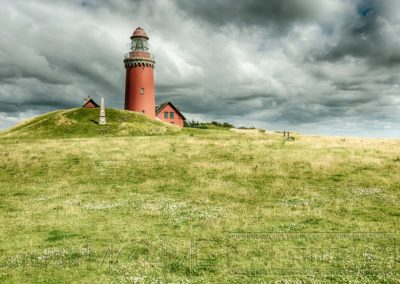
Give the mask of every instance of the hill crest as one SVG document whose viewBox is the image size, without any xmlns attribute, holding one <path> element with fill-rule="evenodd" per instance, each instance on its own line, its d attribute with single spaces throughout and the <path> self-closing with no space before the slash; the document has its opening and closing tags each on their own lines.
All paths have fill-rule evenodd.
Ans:
<svg viewBox="0 0 400 284">
<path fill-rule="evenodd" d="M 0 133 L 0 137 L 6 137 L 11 138 L 15 137 L 22 138 L 67 138 L 94 137 L 137 136 L 164 135 L 174 134 L 180 132 L 182 128 L 157 120 L 151 119 L 139 113 L 129 111 L 113 109 L 106 109 L 107 121 L 107 125 L 98 125 L 99 113 L 99 109 L 75 108 L 73 109 L 64 109 L 51 112 L 26 120 L 19 124 Z"/>
</svg>

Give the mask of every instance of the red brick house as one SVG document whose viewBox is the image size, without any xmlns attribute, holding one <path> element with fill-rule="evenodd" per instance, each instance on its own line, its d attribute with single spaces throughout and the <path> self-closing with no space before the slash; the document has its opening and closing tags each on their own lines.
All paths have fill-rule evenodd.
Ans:
<svg viewBox="0 0 400 284">
<path fill-rule="evenodd" d="M 166 102 L 156 106 L 156 117 L 161 120 L 178 126 L 183 127 L 184 126 L 184 122 L 186 119 L 181 112 L 179 108 L 180 107 L 175 106 L 170 102 Z"/>
<path fill-rule="evenodd" d="M 99 106 L 89 95 L 85 100 L 85 101 L 82 107 L 87 108 L 98 108 Z"/>
</svg>

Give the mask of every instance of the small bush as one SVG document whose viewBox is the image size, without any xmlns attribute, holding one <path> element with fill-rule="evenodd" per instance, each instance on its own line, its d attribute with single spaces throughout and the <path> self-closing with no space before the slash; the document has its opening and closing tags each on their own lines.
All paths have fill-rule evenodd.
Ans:
<svg viewBox="0 0 400 284">
<path fill-rule="evenodd" d="M 215 121 L 207 122 L 200 122 L 192 120 L 193 121 L 185 121 L 185 127 L 195 128 L 204 129 L 215 129 L 222 128 L 227 129 L 234 128 L 234 125 L 231 124 L 227 122 L 219 122 Z"/>
<path fill-rule="evenodd" d="M 252 126 L 250 127 L 241 126 L 240 128 L 239 126 L 239 129 L 250 130 L 252 130 L 256 128 Z"/>
</svg>

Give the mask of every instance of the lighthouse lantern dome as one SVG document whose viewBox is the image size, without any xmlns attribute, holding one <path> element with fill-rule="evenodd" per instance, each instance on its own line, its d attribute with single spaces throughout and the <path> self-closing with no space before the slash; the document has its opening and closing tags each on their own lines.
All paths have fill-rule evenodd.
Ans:
<svg viewBox="0 0 400 284">
<path fill-rule="evenodd" d="M 133 33 L 131 37 L 131 50 L 136 51 L 148 51 L 149 49 L 148 40 L 149 38 L 144 30 L 140 27 L 138 27 Z"/>
</svg>

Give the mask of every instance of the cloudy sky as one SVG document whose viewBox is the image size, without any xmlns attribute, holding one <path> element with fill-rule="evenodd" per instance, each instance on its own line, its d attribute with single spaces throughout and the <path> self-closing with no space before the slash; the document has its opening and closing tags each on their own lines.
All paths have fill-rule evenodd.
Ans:
<svg viewBox="0 0 400 284">
<path fill-rule="evenodd" d="M 143 27 L 150 37 L 150 48 L 156 59 L 156 99 L 158 103 L 169 100 L 180 106 L 189 119 L 228 121 L 238 126 L 253 126 L 276 130 L 291 130 L 309 134 L 366 136 L 375 137 L 400 137 L 400 0 L 161 0 L 96 0 L 0 0 L 0 130 L 26 118 L 60 108 L 79 107 L 88 94 L 97 99 L 104 96 L 108 107 L 123 108 L 125 72 L 122 57 L 129 49 L 129 37 L 137 26 Z"/>
</svg>

